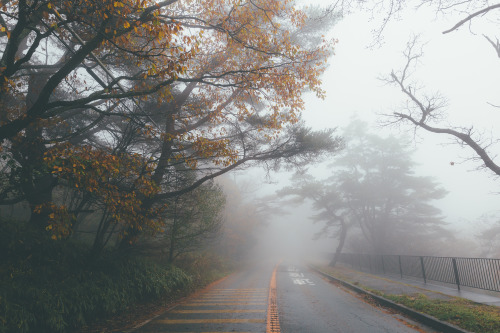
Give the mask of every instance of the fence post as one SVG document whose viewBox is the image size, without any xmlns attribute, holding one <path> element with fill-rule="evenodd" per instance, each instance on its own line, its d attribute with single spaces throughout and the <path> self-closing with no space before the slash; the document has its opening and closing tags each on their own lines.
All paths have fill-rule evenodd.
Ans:
<svg viewBox="0 0 500 333">
<path fill-rule="evenodd" d="M 455 279 L 457 286 L 457 287 L 460 292 L 460 283 L 458 271 L 456 262 L 456 258 L 452 258 L 452 262 L 454 273 Z"/>
<path fill-rule="evenodd" d="M 361 255 L 362 254 L 357 253 L 359 254 L 357 254 L 358 258 L 359 268 L 361 272 L 362 270 Z"/>
<path fill-rule="evenodd" d="M 385 271 L 384 259 L 384 255 L 381 255 L 382 268 L 383 274 L 387 273 Z"/>
<path fill-rule="evenodd" d="M 355 269 L 354 268 L 354 254 L 352 253 L 350 254 L 351 262 L 351 268 Z"/>
<path fill-rule="evenodd" d="M 421 264 L 422 273 L 424 281 L 425 285 L 426 283 L 426 276 L 424 264 L 423 258 L 424 257 L 420 256 L 420 260 Z"/>
<path fill-rule="evenodd" d="M 372 268 L 372 256 L 370 255 L 368 255 L 369 267 L 370 273 L 373 273 Z"/>
<path fill-rule="evenodd" d="M 399 262 L 399 266 L 401 279 L 403 279 L 403 273 L 401 261 L 401 257 L 400 255 L 398 256 Z"/>
</svg>

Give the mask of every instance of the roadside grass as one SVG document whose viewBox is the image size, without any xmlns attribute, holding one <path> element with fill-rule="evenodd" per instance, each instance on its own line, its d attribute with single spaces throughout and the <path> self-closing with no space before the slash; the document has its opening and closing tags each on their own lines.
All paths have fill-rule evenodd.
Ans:
<svg viewBox="0 0 500 333">
<path fill-rule="evenodd" d="M 452 324 L 468 331 L 482 333 L 486 332 L 491 333 L 500 333 L 500 308 L 496 306 L 481 304 L 466 299 L 455 297 L 450 300 L 446 300 L 429 298 L 426 294 L 418 293 L 410 295 L 402 295 L 388 294 L 361 284 L 337 272 L 333 269 L 323 267 L 324 271 L 337 278 L 343 280 L 372 293 L 408 307 L 409 308 L 434 317 L 438 319 Z"/>
<path fill-rule="evenodd" d="M 435 299 L 431 299 L 425 295 L 421 294 L 411 295 L 392 295 L 382 293 L 382 296 L 393 301 L 418 311 L 432 316 L 440 320 L 445 321 L 472 332 L 500 332 L 500 309 L 495 306 L 480 304 L 467 300 L 459 298 L 449 301 Z"/>
<path fill-rule="evenodd" d="M 92 262 L 88 261 L 88 249 L 84 244 L 69 240 L 61 240 L 55 241 L 35 230 L 24 228 L 21 222 L 7 221 L 0 221 L 0 294 L 0 333 L 56 333 L 77 332 L 110 332 L 110 325 L 114 331 L 126 326 L 123 321 L 129 320 L 132 326 L 136 321 L 179 298 L 188 294 L 227 274 L 231 268 L 226 261 L 216 256 L 202 253 L 192 253 L 183 257 L 178 264 L 168 264 L 142 256 L 117 256 L 111 252 Z M 116 317 L 123 319 L 118 320 L 112 319 Z"/>
</svg>

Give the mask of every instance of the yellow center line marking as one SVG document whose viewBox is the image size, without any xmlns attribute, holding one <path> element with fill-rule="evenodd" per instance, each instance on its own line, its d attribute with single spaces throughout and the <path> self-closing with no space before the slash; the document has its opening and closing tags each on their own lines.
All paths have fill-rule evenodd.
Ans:
<svg viewBox="0 0 500 333">
<path fill-rule="evenodd" d="M 266 290 L 266 288 L 244 288 L 240 289 L 228 288 L 216 288 L 218 289 L 214 289 L 212 290 L 219 291 L 236 290 L 236 291 L 247 290 L 253 291 L 254 290 Z"/>
<path fill-rule="evenodd" d="M 260 300 L 258 299 L 251 300 L 243 299 L 225 299 L 227 300 L 221 299 L 208 299 L 206 300 L 194 300 L 190 303 L 236 303 L 234 302 L 243 303 L 261 303 L 266 304 L 265 301 L 265 299 Z"/>
<path fill-rule="evenodd" d="M 264 302 L 254 303 L 256 302 L 249 302 L 229 303 L 208 303 L 194 302 L 192 303 L 185 304 L 182 306 L 218 306 L 237 305 L 266 305 L 266 303 Z"/>
<path fill-rule="evenodd" d="M 202 300 L 211 299 L 228 299 L 232 300 L 237 299 L 265 299 L 269 296 L 241 296 L 237 297 L 217 296 L 208 296 L 204 297 L 200 297 L 195 299 L 204 299 Z"/>
<path fill-rule="evenodd" d="M 200 296 L 203 297 L 208 297 L 206 296 L 215 297 L 243 297 L 254 296 L 263 297 L 268 296 L 268 295 L 267 291 L 266 293 L 225 293 L 205 294 Z"/>
<path fill-rule="evenodd" d="M 267 295 L 204 295 L 199 298 L 260 298 L 267 297 Z"/>
<path fill-rule="evenodd" d="M 264 313 L 265 311 L 266 310 L 250 309 L 241 309 L 237 310 L 176 310 L 169 312 L 172 313 L 186 314 L 203 313 Z"/>
<path fill-rule="evenodd" d="M 224 323 L 264 323 L 267 321 L 264 319 L 166 319 L 162 320 L 157 320 L 156 323 L 163 324 L 189 324 L 210 323 L 217 323 L 215 324 Z"/>
<path fill-rule="evenodd" d="M 269 297 L 267 317 L 266 333 L 280 333 L 280 327 L 278 313 L 277 299 L 276 286 L 276 274 L 277 268 L 279 264 L 277 264 L 274 269 L 272 273 L 269 290 Z"/>
<path fill-rule="evenodd" d="M 229 294 L 233 295 L 252 294 L 267 294 L 267 291 L 221 291 L 217 292 L 209 292 L 206 294 Z"/>
<path fill-rule="evenodd" d="M 236 295 L 243 294 L 267 294 L 267 290 L 257 290 L 259 291 L 253 290 L 255 291 L 210 291 L 204 294 L 232 294 Z"/>
<path fill-rule="evenodd" d="M 267 297 L 267 295 L 207 295 L 200 297 L 201 298 L 258 298 Z"/>
<path fill-rule="evenodd" d="M 205 299 L 199 299 L 191 301 L 193 302 L 266 302 L 267 300 L 268 299 L 262 298 L 245 298 L 225 299 L 217 299 L 207 298 Z"/>
<path fill-rule="evenodd" d="M 210 293 L 221 293 L 236 294 L 240 294 L 257 293 L 265 293 L 268 291 L 266 290 L 247 290 L 249 291 L 237 290 L 232 291 L 228 290 L 220 290 L 218 291 L 210 291 Z"/>
<path fill-rule="evenodd" d="M 223 295 L 234 296 L 238 296 L 243 295 L 241 296 L 248 295 L 267 295 L 267 290 L 266 292 L 258 291 L 260 292 L 236 293 L 208 293 L 204 295 L 210 295 L 219 296 Z"/>
</svg>

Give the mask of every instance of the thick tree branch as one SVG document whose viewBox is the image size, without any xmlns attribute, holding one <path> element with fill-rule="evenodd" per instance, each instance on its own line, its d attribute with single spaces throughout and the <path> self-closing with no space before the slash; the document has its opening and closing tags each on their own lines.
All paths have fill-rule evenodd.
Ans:
<svg viewBox="0 0 500 333">
<path fill-rule="evenodd" d="M 500 166 L 494 162 L 484 148 L 471 137 L 470 134 L 466 133 L 459 132 L 455 130 L 447 128 L 432 127 L 421 121 L 418 121 L 412 117 L 406 114 L 400 113 L 394 113 L 395 116 L 401 119 L 405 119 L 409 121 L 414 125 L 433 133 L 450 135 L 458 139 L 466 145 L 473 149 L 474 151 L 479 157 L 483 162 L 485 166 L 492 171 L 498 176 L 500 176 Z"/>
<path fill-rule="evenodd" d="M 475 17 L 486 13 L 494 9 L 500 8 L 500 3 L 498 4 L 492 5 L 485 8 L 469 15 L 465 18 L 460 21 L 451 28 L 447 30 L 443 31 L 443 34 L 446 34 L 457 29 L 461 26 Z"/>
</svg>

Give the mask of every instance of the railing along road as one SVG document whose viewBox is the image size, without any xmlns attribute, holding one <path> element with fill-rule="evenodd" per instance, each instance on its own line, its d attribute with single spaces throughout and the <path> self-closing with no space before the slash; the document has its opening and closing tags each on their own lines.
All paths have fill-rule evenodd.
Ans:
<svg viewBox="0 0 500 333">
<path fill-rule="evenodd" d="M 393 274 L 398 274 L 402 278 L 405 276 L 421 278 L 425 283 L 429 280 L 451 284 L 455 284 L 459 290 L 462 286 L 500 292 L 500 259 L 476 258 L 450 257 L 417 256 L 397 255 L 378 255 L 364 254 L 342 253 L 339 261 L 356 269 L 368 271 L 372 273 Z"/>
</svg>

